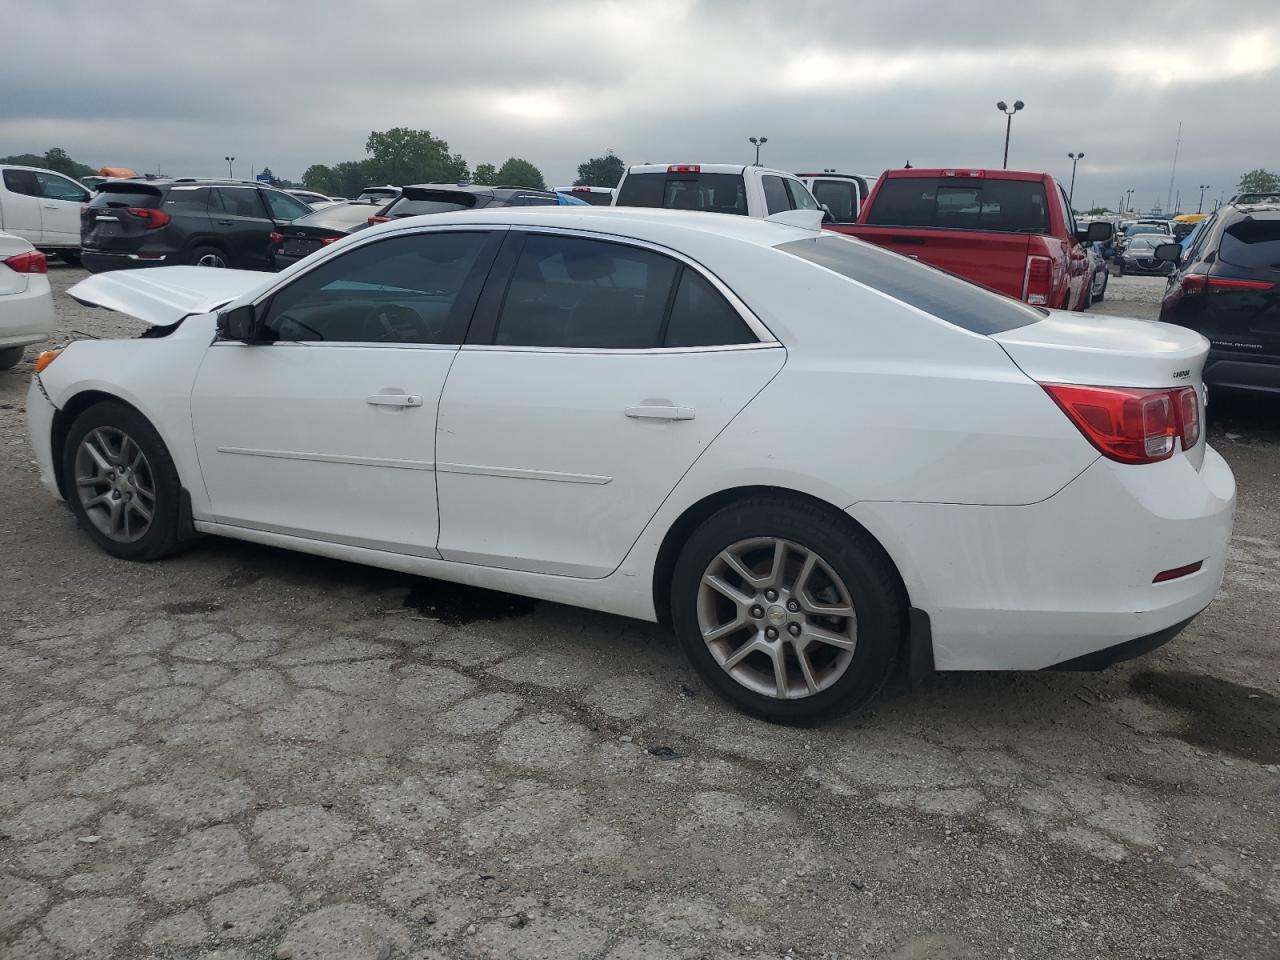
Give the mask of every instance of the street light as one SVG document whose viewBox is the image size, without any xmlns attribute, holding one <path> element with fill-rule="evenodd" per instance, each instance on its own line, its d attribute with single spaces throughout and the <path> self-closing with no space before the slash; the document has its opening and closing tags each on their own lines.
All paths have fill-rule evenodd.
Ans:
<svg viewBox="0 0 1280 960">
<path fill-rule="evenodd" d="M 749 142 L 755 145 L 755 165 L 760 165 L 760 147 L 769 141 L 767 137 L 749 137 Z"/>
<path fill-rule="evenodd" d="M 1076 175 L 1076 167 L 1078 160 L 1084 158 L 1083 151 L 1076 153 L 1069 153 L 1068 157 L 1073 160 L 1071 182 L 1069 192 L 1069 205 L 1072 203 L 1074 190 L 1074 183 Z"/>
<path fill-rule="evenodd" d="M 1130 187 L 1126 192 L 1126 196 L 1125 211 L 1131 211 L 1132 208 L 1131 199 L 1134 189 Z"/>
<path fill-rule="evenodd" d="M 233 170 L 232 165 L 236 158 L 233 156 L 225 156 L 224 158 L 228 165 L 228 179 L 234 179 L 233 174 Z"/>
<path fill-rule="evenodd" d="M 1210 185 L 1199 185 L 1200 195 L 1197 211 L 1198 214 L 1202 212 L 1204 192 L 1209 189 Z"/>
<path fill-rule="evenodd" d="M 996 104 L 998 110 L 1005 114 L 1007 118 L 1006 133 L 1004 152 L 1003 168 L 1007 169 L 1008 152 L 1012 117 L 1015 113 L 1023 109 L 1025 105 L 1023 101 L 1019 100 L 1014 102 L 1012 109 L 1002 100 Z"/>
</svg>

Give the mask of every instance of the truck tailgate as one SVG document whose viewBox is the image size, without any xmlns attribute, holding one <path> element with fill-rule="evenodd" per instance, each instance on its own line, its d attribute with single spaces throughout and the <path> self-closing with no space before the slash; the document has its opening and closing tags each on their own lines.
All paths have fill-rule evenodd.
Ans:
<svg viewBox="0 0 1280 960">
<path fill-rule="evenodd" d="M 1022 299 L 1027 257 L 1036 238 L 1029 234 L 913 227 L 859 225 L 840 225 L 838 231 L 933 265 L 1017 299 Z"/>
</svg>

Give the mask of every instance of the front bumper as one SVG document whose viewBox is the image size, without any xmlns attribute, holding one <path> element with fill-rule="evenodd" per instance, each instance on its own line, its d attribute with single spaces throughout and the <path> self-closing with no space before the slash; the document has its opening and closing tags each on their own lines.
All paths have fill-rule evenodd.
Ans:
<svg viewBox="0 0 1280 960">
<path fill-rule="evenodd" d="M 1003 507 L 949 504 L 861 503 L 848 512 L 880 540 L 901 571 L 912 604 L 930 617 L 935 665 L 940 670 L 1044 669 L 1155 634 L 1191 619 L 1213 601 L 1222 578 L 1235 507 L 1235 482 L 1228 465 L 1208 446 L 1200 470 L 1183 454 L 1160 463 L 1134 467 L 1100 458 L 1056 495 L 1037 504 Z M 1156 573 L 1201 560 L 1199 571 L 1167 582 L 1153 583 Z"/>
<path fill-rule="evenodd" d="M 63 498 L 58 486 L 52 447 L 52 430 L 57 409 L 46 394 L 41 384 L 39 375 L 34 375 L 29 386 L 27 402 L 27 419 L 29 436 L 35 453 L 41 485 L 56 497 Z"/>
</svg>

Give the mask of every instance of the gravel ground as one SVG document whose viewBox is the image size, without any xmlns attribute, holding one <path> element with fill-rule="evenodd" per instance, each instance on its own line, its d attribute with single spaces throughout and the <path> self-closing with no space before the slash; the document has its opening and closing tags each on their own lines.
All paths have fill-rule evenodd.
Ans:
<svg viewBox="0 0 1280 960">
<path fill-rule="evenodd" d="M 688 671 L 666 628 L 237 543 L 206 540 L 176 560 L 132 565 L 103 556 L 37 484 L 21 413 L 31 365 L 0 375 L 0 646 L 0 957 L 27 960 L 68 957 L 341 960 L 464 958 L 1009 958 L 1280 958 L 1280 668 L 1276 623 L 1280 607 L 1280 418 L 1274 405 L 1214 397 L 1210 437 L 1234 467 L 1241 490 L 1235 537 L 1221 598 L 1177 640 L 1148 658 L 1097 674 L 946 674 L 913 691 L 898 681 L 868 711 L 819 729 L 784 729 L 745 719 L 715 700 Z M 1100 311 L 1153 316 L 1163 281 L 1114 277 Z M 58 296 L 61 333 L 125 334 L 132 323 Z M 50 274 L 60 291 L 83 274 L 59 265 Z"/>
</svg>

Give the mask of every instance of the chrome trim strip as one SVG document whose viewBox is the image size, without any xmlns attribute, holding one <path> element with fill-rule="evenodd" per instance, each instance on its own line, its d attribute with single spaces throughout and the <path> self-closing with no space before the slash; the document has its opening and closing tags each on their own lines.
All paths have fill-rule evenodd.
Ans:
<svg viewBox="0 0 1280 960">
<path fill-rule="evenodd" d="M 467 351 L 478 351 L 524 353 L 633 355 L 655 354 L 665 356 L 676 354 L 694 354 L 720 352 L 783 349 L 782 345 L 775 341 L 718 346 L 684 347 L 608 348 L 586 347 L 553 347 L 488 344 L 464 344 L 461 349 Z"/>
<path fill-rule="evenodd" d="M 431 461 L 402 460 L 398 459 L 273 450 L 231 447 L 218 447 L 217 452 L 226 454 L 306 461 L 427 471 L 433 471 L 437 466 Z"/>
<path fill-rule="evenodd" d="M 603 485 L 612 482 L 612 477 L 596 475 L 580 474 L 506 467 L 445 463 L 436 464 L 436 472 L 465 475 L 488 476 L 504 478 L 548 481 L 598 485 Z"/>
</svg>

